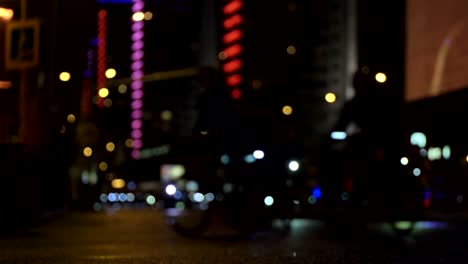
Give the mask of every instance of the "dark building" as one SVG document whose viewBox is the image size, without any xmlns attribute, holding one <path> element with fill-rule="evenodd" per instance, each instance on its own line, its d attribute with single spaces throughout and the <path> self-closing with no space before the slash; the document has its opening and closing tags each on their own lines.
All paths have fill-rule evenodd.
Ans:
<svg viewBox="0 0 468 264">
<path fill-rule="evenodd" d="M 243 2 L 240 12 L 244 21 L 232 29 L 223 29 L 223 24 L 234 16 L 230 14 L 224 14 L 223 5 L 219 8 L 221 16 L 219 26 L 225 36 L 239 29 L 243 34 L 238 43 L 242 48 L 241 58 L 243 67 L 239 70 L 242 77 L 241 85 L 243 96 L 240 101 L 250 102 L 253 110 L 265 108 L 257 120 L 270 119 L 279 122 L 284 126 L 299 129 L 306 151 L 312 153 L 317 150 L 320 137 L 328 132 L 343 104 L 352 94 L 349 84 L 350 77 L 357 68 L 357 39 L 356 30 L 357 18 L 355 1 L 224 1 L 225 6 L 233 2 Z M 229 50 L 220 38 L 220 48 L 225 51 L 220 58 L 226 66 L 231 58 L 223 58 Z M 327 93 L 336 94 L 337 101 L 332 104 L 327 103 L 324 98 Z M 291 106 L 294 113 L 286 116 L 281 112 L 284 106 Z"/>
<path fill-rule="evenodd" d="M 6 192 L 2 193 L 2 199 L 9 200 L 5 213 L 9 217 L 2 219 L 10 224 L 17 224 L 33 221 L 42 213 L 54 209 L 63 209 L 66 197 L 67 181 L 67 167 L 70 163 L 73 140 L 73 135 L 60 133 L 73 127 L 67 124 L 67 114 L 76 114 L 79 110 L 79 97 L 81 89 L 81 78 L 86 66 L 86 47 L 87 39 L 94 35 L 95 13 L 95 1 L 86 1 L 66 2 L 51 0 L 47 1 L 0 1 L 0 7 L 14 9 L 14 16 L 10 23 L 16 23 L 22 18 L 39 20 L 39 43 L 37 53 L 39 59 L 37 65 L 23 69 L 6 69 L 2 64 L 0 75 L 3 81 L 11 82 L 11 88 L 0 91 L 0 123 L 0 138 L 5 180 Z M 71 73 L 72 79 L 66 83 L 59 81 L 59 74 L 66 71 Z M 27 8 L 20 5 L 26 2 Z M 2 39 L 2 47 L 6 40 Z M 4 55 L 3 49 L 1 53 L 2 59 Z"/>
</svg>

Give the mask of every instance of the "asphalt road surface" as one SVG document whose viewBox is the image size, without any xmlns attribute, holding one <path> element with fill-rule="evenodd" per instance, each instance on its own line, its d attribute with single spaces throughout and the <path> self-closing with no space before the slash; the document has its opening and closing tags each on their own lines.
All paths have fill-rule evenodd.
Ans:
<svg viewBox="0 0 468 264">
<path fill-rule="evenodd" d="M 169 228 L 162 213 L 154 209 L 125 208 L 125 209 L 83 213 L 68 213 L 45 224 L 14 235 L 0 237 L 0 263 L 159 263 L 380 263 L 468 263 L 468 244 L 463 231 L 445 223 L 419 223 L 412 235 L 404 238 L 397 238 L 387 224 L 379 224 L 371 226 L 366 230 L 343 232 L 347 229 L 328 228 L 324 223 L 314 220 L 292 220 L 290 233 L 285 233 L 280 228 L 265 232 L 261 232 L 248 239 L 239 239 L 231 237 L 228 229 L 221 227 L 215 227 L 201 238 L 185 238 L 178 235 Z"/>
</svg>

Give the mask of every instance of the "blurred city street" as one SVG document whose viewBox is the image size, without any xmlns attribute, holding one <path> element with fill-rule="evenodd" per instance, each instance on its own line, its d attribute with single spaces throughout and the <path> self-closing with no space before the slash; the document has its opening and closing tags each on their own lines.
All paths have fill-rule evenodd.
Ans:
<svg viewBox="0 0 468 264">
<path fill-rule="evenodd" d="M 215 227 L 204 236 L 199 238 L 184 238 L 179 236 L 168 227 L 161 212 L 153 209 L 122 208 L 118 210 L 107 210 L 99 212 L 77 213 L 66 213 L 42 225 L 12 236 L 2 236 L 0 243 L 0 263 L 165 263 L 461 263 L 467 260 L 466 243 L 463 239 L 463 232 L 441 223 L 419 222 L 410 238 L 396 238 L 385 224 L 371 225 L 366 232 L 344 232 L 340 229 L 326 227 L 323 223 L 313 220 L 293 220 L 288 234 L 276 228 L 272 231 L 259 233 L 248 239 L 237 239 L 223 234 L 222 227 L 217 232 Z"/>
<path fill-rule="evenodd" d="M 468 133 L 463 116 L 468 116 L 468 1 L 393 0 L 389 1 L 355 0 L 300 1 L 194 0 L 0 0 L 0 201 L 0 264 L 7 263 L 425 263 L 468 263 Z"/>
</svg>

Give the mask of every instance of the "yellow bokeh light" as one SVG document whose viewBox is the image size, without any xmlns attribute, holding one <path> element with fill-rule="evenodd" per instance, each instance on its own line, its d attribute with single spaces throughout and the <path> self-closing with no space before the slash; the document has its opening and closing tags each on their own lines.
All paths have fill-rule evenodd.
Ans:
<svg viewBox="0 0 468 264">
<path fill-rule="evenodd" d="M 75 115 L 71 114 L 70 113 L 67 117 L 67 121 L 70 123 L 74 123 L 76 120 L 76 119 Z"/>
<path fill-rule="evenodd" d="M 135 12 L 132 17 L 133 20 L 136 21 L 141 21 L 145 19 L 145 14 L 142 12 Z"/>
<path fill-rule="evenodd" d="M 115 150 L 115 144 L 112 142 L 108 142 L 106 145 L 106 150 L 109 152 L 111 152 Z"/>
<path fill-rule="evenodd" d="M 61 81 L 66 82 L 70 80 L 71 78 L 71 77 L 70 73 L 66 72 L 62 72 L 61 74 L 60 72 L 59 78 Z"/>
<path fill-rule="evenodd" d="M 291 115 L 293 111 L 293 108 L 291 106 L 287 105 L 283 107 L 282 110 L 283 114 L 286 115 Z"/>
<path fill-rule="evenodd" d="M 0 18 L 6 20 L 6 21 L 10 21 L 13 17 L 14 15 L 14 11 L 11 9 L 4 8 L 0 8 Z"/>
<path fill-rule="evenodd" d="M 386 82 L 387 78 L 385 74 L 383 73 L 377 73 L 375 76 L 376 81 L 380 83 L 382 83 Z"/>
<path fill-rule="evenodd" d="M 164 110 L 166 111 L 162 111 L 161 114 L 161 119 L 165 121 L 170 121 L 173 117 L 173 115 L 171 111 L 169 110 Z"/>
<path fill-rule="evenodd" d="M 83 152 L 84 156 L 89 157 L 91 156 L 93 152 L 91 148 L 89 147 L 85 147 L 87 148 L 84 148 Z"/>
<path fill-rule="evenodd" d="M 144 19 L 147 20 L 151 20 L 153 17 L 153 13 L 151 12 L 146 12 L 144 15 Z"/>
<path fill-rule="evenodd" d="M 465 159 L 466 159 L 466 162 L 468 162 L 468 154 Z"/>
<path fill-rule="evenodd" d="M 115 189 L 120 189 L 126 186 L 124 185 L 126 184 L 124 180 L 122 179 L 113 179 L 111 183 L 111 186 Z"/>
<path fill-rule="evenodd" d="M 111 79 L 115 77 L 116 77 L 117 72 L 116 71 L 115 69 L 111 68 L 109 69 L 107 69 L 105 73 L 106 78 Z"/>
<path fill-rule="evenodd" d="M 220 60 L 225 60 L 227 57 L 225 53 L 226 52 L 221 51 L 223 52 L 219 52 L 218 57 Z"/>
<path fill-rule="evenodd" d="M 102 98 L 104 98 L 108 96 L 109 94 L 109 90 L 106 88 L 101 88 L 100 90 L 99 88 L 98 95 Z"/>
<path fill-rule="evenodd" d="M 293 55 L 296 53 L 296 47 L 291 45 L 289 47 L 288 45 L 287 52 L 288 54 Z"/>
<path fill-rule="evenodd" d="M 126 93 L 128 88 L 127 89 L 127 85 L 123 84 L 122 84 L 118 86 L 118 92 L 122 94 Z"/>
<path fill-rule="evenodd" d="M 325 100 L 329 103 L 334 103 L 336 100 L 336 96 L 335 94 L 330 92 L 329 94 L 328 92 L 325 96 Z"/>
<path fill-rule="evenodd" d="M 131 139 L 127 139 L 125 142 L 125 146 L 129 148 L 132 148 L 133 146 L 133 140 Z"/>
<path fill-rule="evenodd" d="M 106 171 L 108 168 L 108 164 L 106 162 L 102 162 L 98 164 L 100 165 L 98 166 L 101 171 Z"/>
</svg>

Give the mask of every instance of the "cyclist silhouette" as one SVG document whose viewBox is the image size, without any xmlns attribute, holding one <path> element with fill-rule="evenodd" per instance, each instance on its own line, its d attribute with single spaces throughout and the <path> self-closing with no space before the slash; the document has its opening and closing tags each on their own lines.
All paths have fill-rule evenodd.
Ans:
<svg viewBox="0 0 468 264">
<path fill-rule="evenodd" d="M 348 173 L 352 174 L 355 196 L 357 201 L 364 201 L 375 200 L 378 206 L 387 205 L 393 207 L 403 201 L 403 192 L 399 193 L 399 189 L 405 186 L 405 176 L 399 163 L 404 147 L 404 142 L 401 118 L 401 105 L 395 94 L 379 83 L 370 74 L 360 71 L 354 74 L 353 83 L 355 91 L 355 96 L 345 104 L 333 131 L 347 131 L 352 123 L 357 127 L 357 133 L 349 136 L 346 152 L 346 158 L 349 162 Z"/>
</svg>

